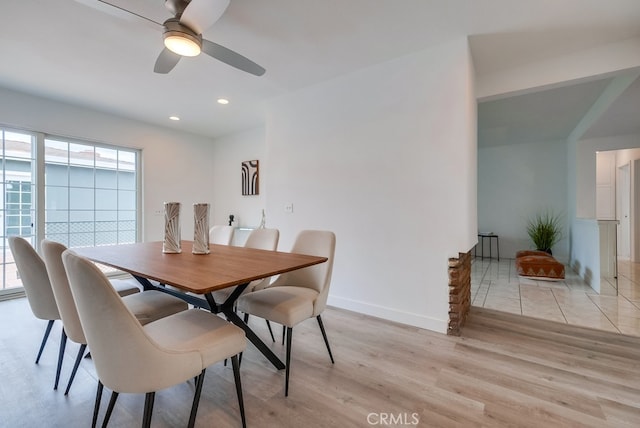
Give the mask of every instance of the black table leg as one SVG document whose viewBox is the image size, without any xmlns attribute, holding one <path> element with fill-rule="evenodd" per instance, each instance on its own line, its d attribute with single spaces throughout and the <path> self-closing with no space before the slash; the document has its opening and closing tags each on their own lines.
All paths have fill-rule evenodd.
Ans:
<svg viewBox="0 0 640 428">
<path fill-rule="evenodd" d="M 493 239 L 489 238 L 490 254 L 489 259 L 492 259 L 492 240 Z"/>
<path fill-rule="evenodd" d="M 244 330 L 248 340 L 279 370 L 286 368 L 284 364 L 273 352 L 250 328 L 235 312 L 234 308 L 235 302 L 237 299 L 248 285 L 248 283 L 237 286 L 236 288 L 223 304 L 218 305 L 213 298 L 210 292 L 205 295 L 210 307 L 215 307 L 220 312 L 224 313 L 228 321 L 233 323 Z"/>
<path fill-rule="evenodd" d="M 279 371 L 285 368 L 284 364 L 273 352 L 242 320 L 234 311 L 223 311 L 228 320 L 244 330 L 248 339 Z"/>
<path fill-rule="evenodd" d="M 213 313 L 217 313 L 220 311 L 210 308 L 208 301 L 199 297 L 193 295 L 187 294 L 183 292 L 162 286 L 157 286 L 151 283 L 147 278 L 136 276 L 134 274 L 134 278 L 143 286 L 144 291 L 155 290 L 160 291 L 171 295 L 179 298 L 196 307 L 202 308 L 207 310 L 211 310 Z"/>
</svg>

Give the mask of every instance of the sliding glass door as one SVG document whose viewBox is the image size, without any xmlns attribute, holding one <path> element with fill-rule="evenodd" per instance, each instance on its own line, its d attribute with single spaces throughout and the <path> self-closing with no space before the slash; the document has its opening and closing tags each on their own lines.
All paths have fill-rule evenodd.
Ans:
<svg viewBox="0 0 640 428">
<path fill-rule="evenodd" d="M 0 217 L 2 246 L 0 258 L 0 297 L 21 291 L 22 285 L 8 243 L 8 236 L 22 236 L 35 247 L 44 238 L 60 242 L 71 248 L 136 242 L 140 240 L 140 150 L 116 147 L 36 133 L 4 129 L 0 127 L 1 159 L 2 164 Z"/>
<path fill-rule="evenodd" d="M 138 190 L 137 186 L 138 156 L 137 150 L 103 147 L 91 144 L 46 137 L 44 143 L 45 153 L 45 235 L 47 239 L 58 241 L 69 247 L 79 247 L 114 244 L 132 243 L 137 241 L 138 219 Z"/>
<path fill-rule="evenodd" d="M 7 237 L 15 235 L 21 236 L 35 244 L 36 201 L 35 166 L 36 138 L 34 134 L 0 128 L 1 159 L 2 165 L 1 175 L 2 200 L 0 204 L 0 222 L 2 226 L 1 233 L 2 244 L 0 260 L 0 271 L 1 277 L 0 292 L 7 293 L 13 292 L 22 287 L 20 279 L 9 247 Z"/>
</svg>

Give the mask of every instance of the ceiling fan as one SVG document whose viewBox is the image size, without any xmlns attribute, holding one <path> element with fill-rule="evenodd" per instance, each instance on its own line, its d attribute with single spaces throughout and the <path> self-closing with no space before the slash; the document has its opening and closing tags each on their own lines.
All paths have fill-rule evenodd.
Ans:
<svg viewBox="0 0 640 428">
<path fill-rule="evenodd" d="M 165 0 L 165 6 L 174 16 L 168 19 L 162 24 L 153 20 L 105 0 L 75 0 L 88 5 L 95 7 L 97 2 L 130 14 L 163 27 L 164 48 L 159 55 L 155 63 L 154 72 L 162 74 L 169 73 L 177 64 L 183 56 L 197 56 L 202 52 L 218 60 L 238 69 L 257 76 L 262 76 L 266 70 L 256 63 L 234 51 L 208 40 L 202 38 L 202 32 L 213 25 L 223 14 L 231 0 Z"/>
</svg>

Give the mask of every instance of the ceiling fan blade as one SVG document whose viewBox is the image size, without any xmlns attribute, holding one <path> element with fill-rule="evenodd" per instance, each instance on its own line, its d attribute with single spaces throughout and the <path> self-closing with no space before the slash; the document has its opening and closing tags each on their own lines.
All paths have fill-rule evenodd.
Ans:
<svg viewBox="0 0 640 428">
<path fill-rule="evenodd" d="M 258 76 L 262 76 L 266 70 L 259 65 L 245 57 L 231 50 L 213 42 L 203 39 L 202 42 L 202 51 L 214 58 L 231 66 L 251 74 Z"/>
<path fill-rule="evenodd" d="M 141 23 L 151 28 L 157 29 L 158 26 L 162 26 L 163 24 L 152 19 L 139 14 L 131 10 L 126 9 L 111 2 L 104 0 L 74 0 L 77 2 L 102 12 L 128 21 Z"/>
<path fill-rule="evenodd" d="M 202 34 L 207 29 L 213 25 L 223 14 L 229 5 L 230 0 L 191 0 L 180 17 L 180 22 L 193 30 L 198 34 Z"/>
<path fill-rule="evenodd" d="M 154 68 L 154 72 L 162 74 L 166 74 L 170 72 L 176 65 L 179 61 L 181 57 L 180 55 L 176 54 L 165 47 L 158 57 L 155 64 Z"/>
</svg>

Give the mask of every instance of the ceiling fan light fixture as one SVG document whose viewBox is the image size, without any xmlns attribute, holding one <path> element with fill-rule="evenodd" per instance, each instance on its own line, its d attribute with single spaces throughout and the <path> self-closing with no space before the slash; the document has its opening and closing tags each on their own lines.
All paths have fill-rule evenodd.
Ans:
<svg viewBox="0 0 640 428">
<path fill-rule="evenodd" d="M 197 40 L 192 39 L 190 36 L 182 33 L 177 33 L 171 34 L 165 33 L 164 44 L 168 49 L 177 54 L 182 56 L 193 57 L 199 55 L 201 52 L 201 47 Z"/>
<path fill-rule="evenodd" d="M 191 57 L 199 55 L 201 53 L 202 43 L 202 37 L 186 26 L 181 24 L 176 18 L 171 18 L 164 22 L 164 26 L 165 30 L 163 35 L 165 47 L 178 55 Z"/>
</svg>

